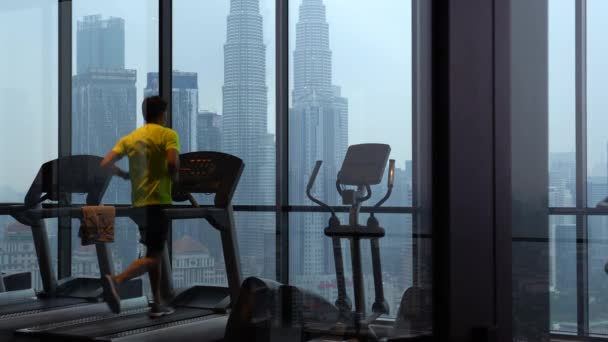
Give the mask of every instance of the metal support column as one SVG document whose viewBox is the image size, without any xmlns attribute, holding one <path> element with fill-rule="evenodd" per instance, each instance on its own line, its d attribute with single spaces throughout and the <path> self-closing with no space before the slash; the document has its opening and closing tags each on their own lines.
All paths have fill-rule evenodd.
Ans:
<svg viewBox="0 0 608 342">
<path fill-rule="evenodd" d="M 72 0 L 59 0 L 58 5 L 58 89 L 58 108 L 59 130 L 58 153 L 59 157 L 68 156 L 72 154 L 72 44 Z M 58 278 L 61 279 L 71 276 L 72 238 L 71 218 L 60 218 L 58 220 Z"/>
<path fill-rule="evenodd" d="M 172 125 L 172 33 L 172 0 L 159 0 L 159 49 L 158 53 L 159 57 L 159 96 L 168 103 L 167 110 L 167 122 L 170 128 Z M 172 262 L 172 225 L 169 221 L 169 233 L 165 248 L 163 252 L 161 264 L 161 281 L 165 292 L 161 294 L 165 298 L 170 298 L 174 296 L 173 287 Z"/>
<path fill-rule="evenodd" d="M 586 16 L 587 0 L 577 0 L 575 12 L 576 52 L 576 164 L 576 208 L 581 209 L 587 208 L 587 125 L 586 88 L 586 44 L 587 37 L 586 27 L 587 23 Z M 588 301 L 588 244 L 587 215 L 576 215 L 577 254 L 576 267 L 577 291 L 577 332 L 579 336 L 587 336 L 589 332 Z"/>
<path fill-rule="evenodd" d="M 276 0 L 276 20 L 275 24 L 276 56 L 276 180 L 276 279 L 288 285 L 289 281 L 289 213 L 287 209 L 289 205 L 288 172 L 289 154 L 289 139 L 288 135 L 289 125 L 289 43 L 289 1 L 281 0 Z"/>
</svg>

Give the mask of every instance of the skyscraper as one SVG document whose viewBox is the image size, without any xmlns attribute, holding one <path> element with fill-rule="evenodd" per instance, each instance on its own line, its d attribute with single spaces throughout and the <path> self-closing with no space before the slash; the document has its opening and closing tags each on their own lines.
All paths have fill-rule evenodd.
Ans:
<svg viewBox="0 0 608 342">
<path fill-rule="evenodd" d="M 197 73 L 191 72 L 187 72 L 173 71 L 172 78 L 172 128 L 177 131 L 180 141 L 181 153 L 184 153 L 196 150 L 196 126 L 195 122 L 198 111 L 198 80 Z M 158 95 L 159 83 L 158 73 L 154 72 L 147 73 L 147 85 L 144 91 L 144 96 Z"/>
<path fill-rule="evenodd" d="M 197 150 L 202 151 L 221 151 L 221 144 L 222 116 L 212 112 L 206 111 L 202 111 L 198 113 L 196 124 L 196 130 Z"/>
<path fill-rule="evenodd" d="M 73 135 L 72 146 L 74 153 L 79 153 L 99 155 L 105 155 L 114 145 L 119 138 L 127 134 L 136 127 L 136 91 L 135 87 L 136 75 L 136 70 L 112 69 L 100 69 L 90 68 L 86 72 L 73 76 L 72 84 L 73 92 L 72 100 L 73 116 Z M 125 198 L 106 198 L 106 200 L 125 200 Z"/>
<path fill-rule="evenodd" d="M 260 13 L 259 0 L 230 0 L 230 12 L 227 18 L 227 39 L 224 49 L 224 72 L 222 134 L 222 148 L 224 152 L 235 155 L 244 160 L 245 168 L 235 196 L 235 202 L 242 204 L 273 204 L 274 194 L 274 164 L 265 157 L 275 148 L 268 137 L 267 126 L 267 112 L 266 59 L 266 47 L 263 40 L 263 19 Z M 269 225 L 262 215 L 253 213 L 242 213 L 237 216 L 237 231 L 240 241 L 244 242 L 241 246 L 241 258 L 244 264 L 243 269 L 246 274 L 261 273 L 264 262 L 264 230 L 274 229 L 274 225 Z"/>
<path fill-rule="evenodd" d="M 76 51 L 77 74 L 72 77 L 72 154 L 89 154 L 102 156 L 110 151 L 119 138 L 129 133 L 136 128 L 136 70 L 125 69 L 125 29 L 124 20 L 120 18 L 110 18 L 105 20 L 99 15 L 85 17 L 78 22 L 76 36 Z M 137 256 L 133 247 L 136 242 L 136 231 L 128 219 L 124 218 L 116 220 L 116 242 L 111 246 L 118 257 L 125 265 Z M 113 179 L 104 196 L 104 203 L 130 203 L 130 187 L 128 182 L 118 179 Z M 122 168 L 127 168 L 126 160 L 122 160 L 119 164 Z M 77 240 L 77 229 L 73 229 L 73 239 Z"/>
<path fill-rule="evenodd" d="M 103 21 L 101 15 L 91 15 L 85 17 L 77 23 L 77 40 L 76 44 L 77 54 L 77 74 L 84 74 L 89 68 L 106 69 L 125 69 L 125 38 L 124 19 L 111 17 Z"/>
<path fill-rule="evenodd" d="M 294 54 L 294 86 L 292 94 L 292 107 L 290 111 L 289 182 L 290 202 L 294 204 L 309 204 L 305 194 L 305 187 L 316 159 L 324 162 L 316 182 L 315 195 L 331 205 L 339 204 L 339 199 L 335 189 L 335 180 L 348 145 L 348 100 L 342 97 L 340 87 L 332 85 L 332 54 L 329 44 L 329 26 L 326 19 L 326 10 L 322 0 L 303 0 L 299 10 L 299 20 L 296 26 L 296 42 Z M 290 226 L 295 228 L 291 266 L 296 274 L 324 274 L 333 272 L 333 254 L 330 240 L 319 232 L 326 223 L 325 215 L 291 215 Z"/>
<path fill-rule="evenodd" d="M 105 155 L 114 145 L 119 138 L 136 128 L 136 71 L 125 69 L 124 19 L 117 18 L 102 19 L 101 15 L 84 16 L 77 24 L 77 74 L 73 77 L 72 90 L 73 129 L 72 150 L 73 154 L 82 154 Z M 128 186 L 114 180 L 106 192 L 104 201 L 110 203 L 128 202 L 130 198 Z"/>
<path fill-rule="evenodd" d="M 262 151 L 259 149 L 267 133 L 267 87 L 265 82 L 266 78 L 266 47 L 263 41 L 263 20 L 259 10 L 259 0 L 230 0 L 230 13 L 227 19 L 227 41 L 224 47 L 224 67 L 222 142 L 222 147 L 225 152 L 236 155 L 244 160 L 247 165 L 237 191 L 236 200 L 242 203 L 246 202 L 250 204 L 263 202 L 259 196 L 264 196 L 267 191 L 260 192 L 258 181 Z"/>
</svg>

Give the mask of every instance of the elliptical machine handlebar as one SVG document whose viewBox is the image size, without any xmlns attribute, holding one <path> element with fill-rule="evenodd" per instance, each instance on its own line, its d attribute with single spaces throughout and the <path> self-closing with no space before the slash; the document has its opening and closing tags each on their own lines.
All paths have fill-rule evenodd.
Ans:
<svg viewBox="0 0 608 342">
<path fill-rule="evenodd" d="M 317 176 L 320 170 L 322 164 L 322 160 L 317 160 L 314 167 L 313 171 L 309 179 L 306 189 L 306 194 L 309 199 L 313 202 L 330 211 L 333 217 L 337 216 L 336 215 L 334 210 L 330 206 L 316 198 L 311 194 L 311 191 L 314 184 Z"/>
<path fill-rule="evenodd" d="M 387 192 L 383 198 L 374 205 L 374 208 L 379 208 L 382 204 L 386 202 L 390 196 L 391 195 L 394 183 L 395 169 L 395 160 L 390 158 L 389 163 L 389 172 L 388 177 Z"/>
<path fill-rule="evenodd" d="M 307 192 L 307 196 L 312 199 L 312 197 L 310 194 L 311 189 L 315 182 L 319 171 L 322 164 L 322 160 L 317 160 L 314 167 L 313 171 L 310 177 L 306 188 Z"/>
</svg>

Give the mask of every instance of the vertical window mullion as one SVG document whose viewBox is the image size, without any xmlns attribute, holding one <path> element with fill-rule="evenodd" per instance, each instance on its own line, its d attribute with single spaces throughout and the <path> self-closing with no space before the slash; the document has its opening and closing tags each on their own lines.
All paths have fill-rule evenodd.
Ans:
<svg viewBox="0 0 608 342">
<path fill-rule="evenodd" d="M 587 94 L 586 79 L 587 68 L 586 63 L 587 41 L 586 22 L 586 0 L 576 0 L 576 7 L 576 72 L 576 187 L 576 205 L 578 209 L 587 209 L 587 113 L 586 98 Z M 578 335 L 587 336 L 589 332 L 588 293 L 588 242 L 587 215 L 577 215 L 577 317 Z"/>
<path fill-rule="evenodd" d="M 172 61 L 172 0 L 158 0 L 159 18 L 159 50 L 158 54 L 159 58 L 159 95 L 168 103 L 167 110 L 167 124 L 172 128 L 172 72 L 173 68 Z M 169 232 L 167 242 L 168 260 L 163 259 L 163 268 L 170 269 L 173 260 L 172 239 L 172 225 L 169 221 Z M 163 277 L 163 281 L 167 282 L 162 288 L 173 290 L 173 276 Z M 165 297 L 173 295 L 172 293 L 163 293 L 162 295 Z"/>
<path fill-rule="evenodd" d="M 58 111 L 58 130 L 58 157 L 70 156 L 72 152 L 72 61 L 72 0 L 58 0 Z M 57 237 L 58 243 L 57 266 L 58 278 L 61 279 L 71 276 L 72 249 L 71 218 L 59 217 Z"/>
<path fill-rule="evenodd" d="M 283 0 L 276 0 L 275 10 L 276 14 L 275 30 L 276 40 L 276 83 L 275 87 L 276 95 L 276 143 L 276 221 L 276 279 L 286 284 L 289 283 L 289 215 L 288 209 L 289 203 L 288 175 L 289 145 L 288 129 L 289 125 L 288 119 L 289 107 L 289 25 L 289 1 Z"/>
</svg>

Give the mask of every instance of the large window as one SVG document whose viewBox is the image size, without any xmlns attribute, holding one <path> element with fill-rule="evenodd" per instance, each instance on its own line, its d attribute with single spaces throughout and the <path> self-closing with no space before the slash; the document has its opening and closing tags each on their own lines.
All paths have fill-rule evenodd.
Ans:
<svg viewBox="0 0 608 342">
<path fill-rule="evenodd" d="M 58 91 L 58 33 L 57 26 L 58 8 L 57 1 L 45 0 L 26 1 L 10 0 L 0 2 L 0 40 L 5 51 L 0 64 L 0 132 L 0 144 L 6 149 L 0 158 L 0 202 L 22 202 L 42 163 L 57 157 L 58 129 L 57 95 Z M 38 290 L 42 287 L 38 271 L 38 266 L 30 229 L 11 218 L 3 216 L 0 220 L 0 272 L 31 271 L 34 285 Z M 47 220 L 51 246 L 56 246 L 56 220 Z"/>
<path fill-rule="evenodd" d="M 391 158 L 396 160 L 395 187 L 391 199 L 385 205 L 404 211 L 413 204 L 412 110 L 412 2 L 384 0 L 377 4 L 363 1 L 323 1 L 291 0 L 289 23 L 290 82 L 289 123 L 289 203 L 296 206 L 315 206 L 305 195 L 306 186 L 316 160 L 322 160 L 323 164 L 314 189 L 315 196 L 328 204 L 337 206 L 343 204 L 335 188 L 335 179 L 349 145 L 361 143 L 385 143 L 391 146 Z M 331 300 L 336 298 L 336 281 L 332 241 L 322 233 L 330 215 L 323 213 L 292 213 L 289 218 L 290 240 L 290 278 L 293 283 L 318 293 Z M 386 214 L 378 217 L 387 235 L 380 241 L 385 293 L 394 318 L 404 291 L 416 283 L 414 264 L 412 215 Z M 374 299 L 372 274 L 370 264 L 369 241 L 362 243 L 368 310 Z M 348 289 L 352 292 L 350 246 L 345 242 L 343 251 Z M 386 193 L 386 183 L 372 187 L 373 196 L 366 205 L 372 205 Z M 341 215 L 341 221 L 347 225 L 349 215 Z M 362 214 L 362 223 L 366 220 L 366 214 Z"/>
<path fill-rule="evenodd" d="M 550 206 L 559 207 L 570 207 L 575 206 L 576 196 L 576 177 L 575 156 L 576 144 L 574 132 L 576 107 L 575 70 L 575 2 L 570 0 L 552 0 L 549 4 L 549 52 L 548 57 L 549 67 L 549 140 L 549 200 Z"/>
<path fill-rule="evenodd" d="M 605 305 L 608 294 L 606 269 L 606 215 L 608 211 L 603 203 L 608 193 L 608 134 L 604 131 L 608 122 L 605 81 L 608 71 L 606 64 L 608 49 L 604 38 L 608 30 L 604 15 L 608 10 L 608 3 L 600 0 L 548 0 L 545 6 L 532 7 L 522 2 L 516 10 L 546 11 L 547 27 L 527 21 L 529 13 L 515 12 L 514 17 L 521 30 L 515 29 L 516 47 L 527 47 L 516 52 L 529 57 L 527 61 L 521 59 L 515 70 L 527 70 L 532 77 L 522 77 L 513 84 L 527 90 L 528 94 L 541 99 L 546 86 L 546 101 L 527 101 L 515 90 L 520 102 L 514 106 L 523 114 L 522 108 L 534 109 L 535 113 L 521 118 L 521 123 L 528 122 L 528 129 L 534 136 L 522 130 L 514 132 L 514 136 L 530 142 L 534 141 L 541 147 L 548 142 L 543 155 L 537 147 L 530 149 L 531 153 L 520 150 L 513 154 L 515 160 L 523 160 L 536 153 L 535 157 L 548 161 L 544 179 L 536 162 L 529 160 L 526 170 L 536 180 L 536 184 L 528 183 L 530 189 L 513 193 L 517 204 L 515 216 L 526 214 L 528 222 L 539 223 L 546 219 L 549 229 L 545 231 L 519 221 L 521 226 L 527 226 L 527 231 L 520 230 L 513 245 L 514 259 L 527 260 L 535 254 L 543 261 L 547 252 L 549 264 L 548 273 L 544 274 L 546 265 L 530 262 L 527 270 L 514 268 L 514 283 L 527 284 L 540 283 L 547 274 L 549 304 L 547 311 L 552 334 L 608 337 L 608 326 Z M 540 196 L 535 199 L 529 196 L 540 183 L 548 185 L 548 198 Z M 543 202 L 549 215 L 543 217 L 544 211 L 533 212 L 523 207 L 533 208 Z M 521 323 L 514 330 L 522 334 L 534 324 Z M 535 310 L 537 318 L 545 305 L 538 305 L 536 309 L 530 306 L 529 313 Z M 534 85 L 533 89 L 517 82 L 524 80 Z M 523 247 L 524 242 L 535 244 L 534 250 Z M 524 28 L 529 32 L 524 36 L 516 36 Z M 538 39 L 532 49 L 528 43 L 533 39 Z M 530 72 L 530 65 L 543 71 Z M 537 58 L 539 52 L 544 52 L 544 58 Z M 544 71 L 547 79 L 538 78 Z M 526 298 L 519 293 L 513 297 Z M 525 292 L 522 285 L 517 291 Z"/>
<path fill-rule="evenodd" d="M 247 1 L 222 1 L 174 0 L 173 5 L 173 30 L 172 123 L 180 138 L 182 152 L 197 151 L 219 151 L 235 155 L 244 160 L 245 168 L 233 200 L 234 204 L 262 206 L 275 205 L 275 61 L 275 0 Z M 236 216 L 236 230 L 244 276 L 255 275 L 275 279 L 275 245 L 276 228 L 273 208 L 266 212 L 238 212 Z M 225 274 L 221 250 L 217 250 L 217 241 L 210 239 L 207 224 L 199 222 L 173 222 L 173 241 L 192 239 L 205 248 L 200 253 L 201 258 L 208 250 L 214 261 L 215 272 Z M 157 75 L 148 74 L 148 88 L 154 87 Z M 210 204 L 212 197 L 201 195 L 196 198 L 202 203 Z M 208 283 L 206 278 L 188 278 L 193 283 Z M 179 256 L 182 252 L 178 250 L 175 255 Z"/>
<path fill-rule="evenodd" d="M 430 161 L 420 162 L 420 155 L 430 152 L 427 139 L 419 145 L 420 137 L 431 129 L 419 130 L 428 99 L 415 103 L 420 94 L 413 86 L 429 83 L 415 78 L 429 51 L 416 54 L 416 46 L 423 46 L 416 28 L 416 0 L 383 0 L 373 4 L 366 1 L 289 0 L 287 17 L 277 16 L 285 4 L 275 0 L 128 0 L 62 0 L 60 13 L 56 0 L 36 0 L 27 2 L 10 1 L 0 6 L 4 40 L 12 51 L 1 64 L 0 99 L 4 99 L 0 130 L 3 146 L 19 146 L 17 152 L 4 154 L 0 186 L 0 202 L 20 202 L 40 164 L 61 155 L 87 154 L 104 156 L 120 138 L 144 124 L 140 105 L 145 96 L 170 93 L 171 127 L 179 133 L 182 153 L 196 151 L 221 151 L 244 159 L 245 168 L 234 197 L 236 233 L 243 275 L 285 280 L 311 290 L 334 302 L 336 279 L 332 242 L 323 233 L 329 214 L 306 198 L 305 187 L 316 160 L 323 160 L 323 167 L 314 190 L 315 195 L 338 210 L 343 223 L 349 220 L 335 188 L 335 178 L 349 145 L 364 143 L 383 143 L 391 145 L 391 158 L 396 160 L 395 183 L 391 197 L 377 215 L 387 234 L 380 242 L 384 292 L 390 307 L 389 319 L 396 316 L 405 291 L 419 287 L 430 290 L 431 271 L 429 210 L 420 210 L 422 193 L 431 189 L 418 183 L 429 172 Z M 227 278 L 219 232 L 202 219 L 172 222 L 171 245 L 174 287 L 183 288 L 197 284 L 225 285 Z M 79 220 L 72 220 L 71 229 L 56 230 L 56 220 L 49 220 L 51 243 L 71 239 L 72 253 L 60 252 L 59 269 L 65 275 L 99 277 L 95 247 L 82 246 L 77 235 Z M 129 218 L 117 218 L 112 253 L 114 270 L 118 272 L 144 252 L 136 225 Z M 103 205 L 130 205 L 130 183 L 115 176 L 105 193 Z M 31 242 L 12 219 L 0 216 L 0 248 L 16 240 Z M 362 242 L 364 277 L 368 309 L 375 296 L 369 242 Z M 348 292 L 353 292 L 349 243 L 342 242 Z M 373 205 L 388 191 L 385 181 L 372 187 L 373 195 L 365 206 Z M 212 204 L 210 195 L 196 194 L 199 204 Z M 74 194 L 71 202 L 82 205 L 85 196 Z M 170 3 L 172 17 L 158 11 Z M 20 268 L 0 264 L 2 271 Z M 72 48 L 67 55 L 56 46 Z M 164 87 L 170 74 L 172 89 Z M 126 159 L 119 162 L 119 167 L 128 168 Z M 10 35 L 17 27 L 24 34 Z M 35 268 L 31 260 L 23 267 Z"/>
<path fill-rule="evenodd" d="M 144 0 L 128 1 L 114 0 L 110 1 L 74 0 L 72 4 L 72 115 L 71 120 L 72 130 L 71 153 L 103 156 L 110 151 L 118 140 L 143 124 L 141 104 L 145 94 L 156 91 L 148 89 L 146 79 L 151 73 L 158 72 L 158 3 Z M 140 244 L 137 226 L 128 218 L 117 218 L 115 228 L 115 241 L 111 246 L 114 271 L 120 271 L 144 252 Z M 94 246 L 82 246 L 77 234 L 79 221 L 74 220 L 72 226 L 72 272 L 74 276 L 99 276 L 96 252 Z M 107 190 L 103 200 L 105 204 L 124 204 L 131 203 L 129 183 L 115 176 Z M 126 158 L 119 162 L 120 167 L 128 169 Z M 74 202 L 83 203 L 84 197 L 74 196 Z"/>
</svg>

